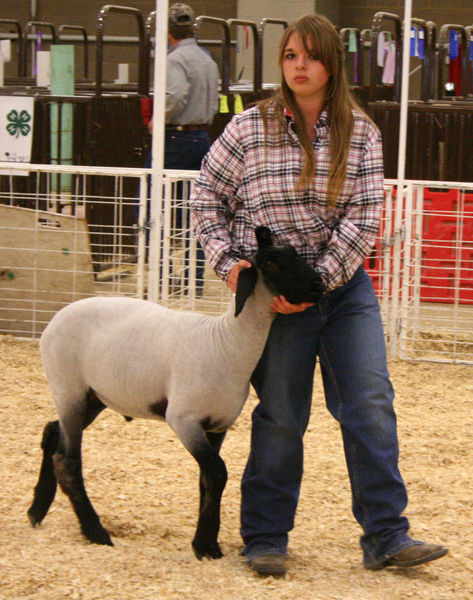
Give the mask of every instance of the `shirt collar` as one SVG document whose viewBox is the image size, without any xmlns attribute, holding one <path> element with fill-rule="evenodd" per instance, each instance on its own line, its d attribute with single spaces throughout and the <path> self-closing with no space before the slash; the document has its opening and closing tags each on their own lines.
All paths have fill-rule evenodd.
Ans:
<svg viewBox="0 0 473 600">
<path fill-rule="evenodd" d="M 318 136 L 323 135 L 327 135 L 330 127 L 330 119 L 326 110 L 323 110 L 320 115 L 318 120 L 315 126 L 318 134 Z M 284 113 L 288 123 L 292 128 L 294 121 L 292 113 L 286 108 Z"/>
<path fill-rule="evenodd" d="M 193 37 L 189 37 L 191 38 L 185 38 L 179 41 L 175 46 L 171 46 L 168 50 L 168 54 L 180 47 L 185 46 L 196 44 L 195 38 Z"/>
</svg>

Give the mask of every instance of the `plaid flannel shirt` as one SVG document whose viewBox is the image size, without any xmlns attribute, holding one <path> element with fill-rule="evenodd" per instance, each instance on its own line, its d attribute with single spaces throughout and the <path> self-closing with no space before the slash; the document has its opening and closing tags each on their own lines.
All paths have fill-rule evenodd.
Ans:
<svg viewBox="0 0 473 600">
<path fill-rule="evenodd" d="M 321 274 L 329 291 L 347 282 L 369 254 L 378 230 L 383 201 L 383 163 L 381 137 L 378 128 L 354 110 L 354 126 L 348 158 L 346 179 L 341 193 L 334 208 L 328 208 L 326 198 L 329 164 L 329 119 L 326 112 L 322 113 L 316 125 L 316 136 L 313 143 L 316 160 L 316 171 L 312 184 L 305 190 L 294 189 L 303 165 L 304 154 L 291 117 L 287 117 L 287 126 L 282 133 L 270 120 L 265 140 L 262 118 L 258 109 L 254 107 L 234 116 L 205 158 L 191 195 L 192 223 L 210 265 L 222 279 L 226 279 L 231 268 L 242 258 L 250 258 L 257 248 L 254 230 L 256 226 L 264 225 L 270 228 L 275 243 L 292 245 Z"/>
</svg>

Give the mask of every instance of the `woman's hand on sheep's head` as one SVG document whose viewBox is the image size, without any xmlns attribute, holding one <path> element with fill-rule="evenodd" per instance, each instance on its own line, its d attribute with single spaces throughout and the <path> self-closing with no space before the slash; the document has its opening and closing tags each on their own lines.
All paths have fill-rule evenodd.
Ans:
<svg viewBox="0 0 473 600">
<path fill-rule="evenodd" d="M 275 313 L 288 314 L 305 311 L 308 308 L 314 305 L 315 303 L 305 302 L 298 304 L 292 304 L 286 300 L 286 299 L 283 295 L 274 297 L 271 303 L 271 307 Z"/>
<path fill-rule="evenodd" d="M 237 287 L 238 278 L 239 274 L 242 269 L 252 267 L 251 263 L 246 260 L 241 259 L 230 271 L 227 278 L 226 285 L 231 289 L 233 293 L 236 293 Z"/>
</svg>

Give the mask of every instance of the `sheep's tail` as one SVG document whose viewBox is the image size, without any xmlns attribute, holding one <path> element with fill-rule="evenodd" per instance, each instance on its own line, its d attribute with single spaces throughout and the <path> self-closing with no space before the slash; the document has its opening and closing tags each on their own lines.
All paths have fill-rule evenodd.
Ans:
<svg viewBox="0 0 473 600">
<path fill-rule="evenodd" d="M 32 526 L 38 525 L 45 517 L 54 499 L 57 487 L 57 480 L 54 471 L 52 456 L 56 451 L 59 441 L 59 420 L 48 422 L 44 429 L 41 445 L 43 452 L 43 457 L 38 481 L 34 491 L 34 499 L 27 513 Z"/>
</svg>

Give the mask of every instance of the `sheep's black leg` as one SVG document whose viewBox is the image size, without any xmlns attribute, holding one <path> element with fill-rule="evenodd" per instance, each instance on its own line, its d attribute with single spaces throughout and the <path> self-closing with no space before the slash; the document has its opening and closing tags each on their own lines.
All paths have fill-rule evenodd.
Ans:
<svg viewBox="0 0 473 600">
<path fill-rule="evenodd" d="M 43 455 L 39 478 L 34 490 L 34 496 L 33 501 L 27 513 L 32 526 L 36 526 L 44 519 L 54 499 L 57 487 L 57 481 L 54 473 L 53 460 L 52 458 L 57 448 L 59 439 L 59 421 L 51 421 L 44 428 L 41 446 L 43 451 Z"/>
<path fill-rule="evenodd" d="M 54 469 L 58 482 L 63 492 L 67 495 L 78 518 L 83 533 L 87 539 L 94 543 L 113 546 L 110 536 L 103 526 L 87 495 L 83 479 L 81 451 L 82 432 L 98 415 L 105 407 L 92 390 L 88 391 L 82 416 L 76 412 L 61 418 L 60 437 L 57 452 L 53 455 Z"/>
<path fill-rule="evenodd" d="M 195 554 L 198 559 L 205 557 L 212 558 L 218 558 L 222 556 L 217 540 L 220 523 L 220 509 L 221 497 L 227 481 L 227 471 L 224 462 L 218 452 L 222 443 L 225 433 L 207 433 L 201 423 L 189 419 L 188 415 L 172 411 L 172 407 L 179 409 L 179 402 L 174 402 L 166 412 L 166 420 L 187 449 L 197 461 L 200 467 L 200 483 L 201 495 L 198 524 L 192 545 Z"/>
<path fill-rule="evenodd" d="M 53 456 L 57 450 L 60 437 L 60 431 L 59 420 L 48 422 L 44 429 L 41 445 L 43 452 L 43 456 L 38 481 L 35 487 L 33 501 L 27 512 L 30 523 L 34 526 L 38 525 L 45 517 L 55 497 L 57 486 L 57 479 L 54 471 Z M 87 427 L 106 406 L 97 398 L 91 389 L 86 397 L 86 412 L 84 418 L 83 428 Z"/>
<path fill-rule="evenodd" d="M 103 526 L 88 497 L 85 488 L 82 473 L 82 464 L 80 452 L 68 452 L 65 454 L 58 452 L 53 457 L 56 476 L 63 492 L 67 495 L 77 516 L 81 526 L 81 529 L 86 538 L 93 543 L 113 546 L 110 536 Z"/>
<path fill-rule="evenodd" d="M 69 498 L 79 520 L 84 534 L 90 541 L 100 544 L 113 545 L 108 532 L 104 529 L 87 496 L 82 476 L 81 451 L 82 432 L 98 415 L 105 407 L 92 390 L 89 390 L 80 409 L 80 403 L 75 403 L 75 412 L 61 418 L 61 424 L 57 421 L 49 423 L 44 430 L 42 443 L 43 451 L 43 459 L 38 483 L 35 489 L 33 502 L 28 512 L 30 522 L 34 525 L 38 524 L 45 516 L 54 498 L 58 482 L 63 491 Z"/>
<path fill-rule="evenodd" d="M 204 557 L 213 558 L 221 558 L 223 555 L 220 549 L 217 539 L 220 526 L 220 515 L 221 497 L 227 481 L 227 472 L 224 462 L 218 453 L 226 433 L 220 433 L 207 432 L 208 444 L 193 454 L 200 466 L 200 502 L 199 517 L 196 532 L 192 544 L 195 555 L 199 560 Z"/>
<path fill-rule="evenodd" d="M 226 432 L 220 433 L 206 432 L 207 439 L 212 448 L 218 453 L 219 453 L 226 434 Z M 202 471 L 201 471 L 199 480 L 200 496 L 199 515 L 202 510 L 204 504 L 206 489 L 203 480 Z"/>
</svg>

